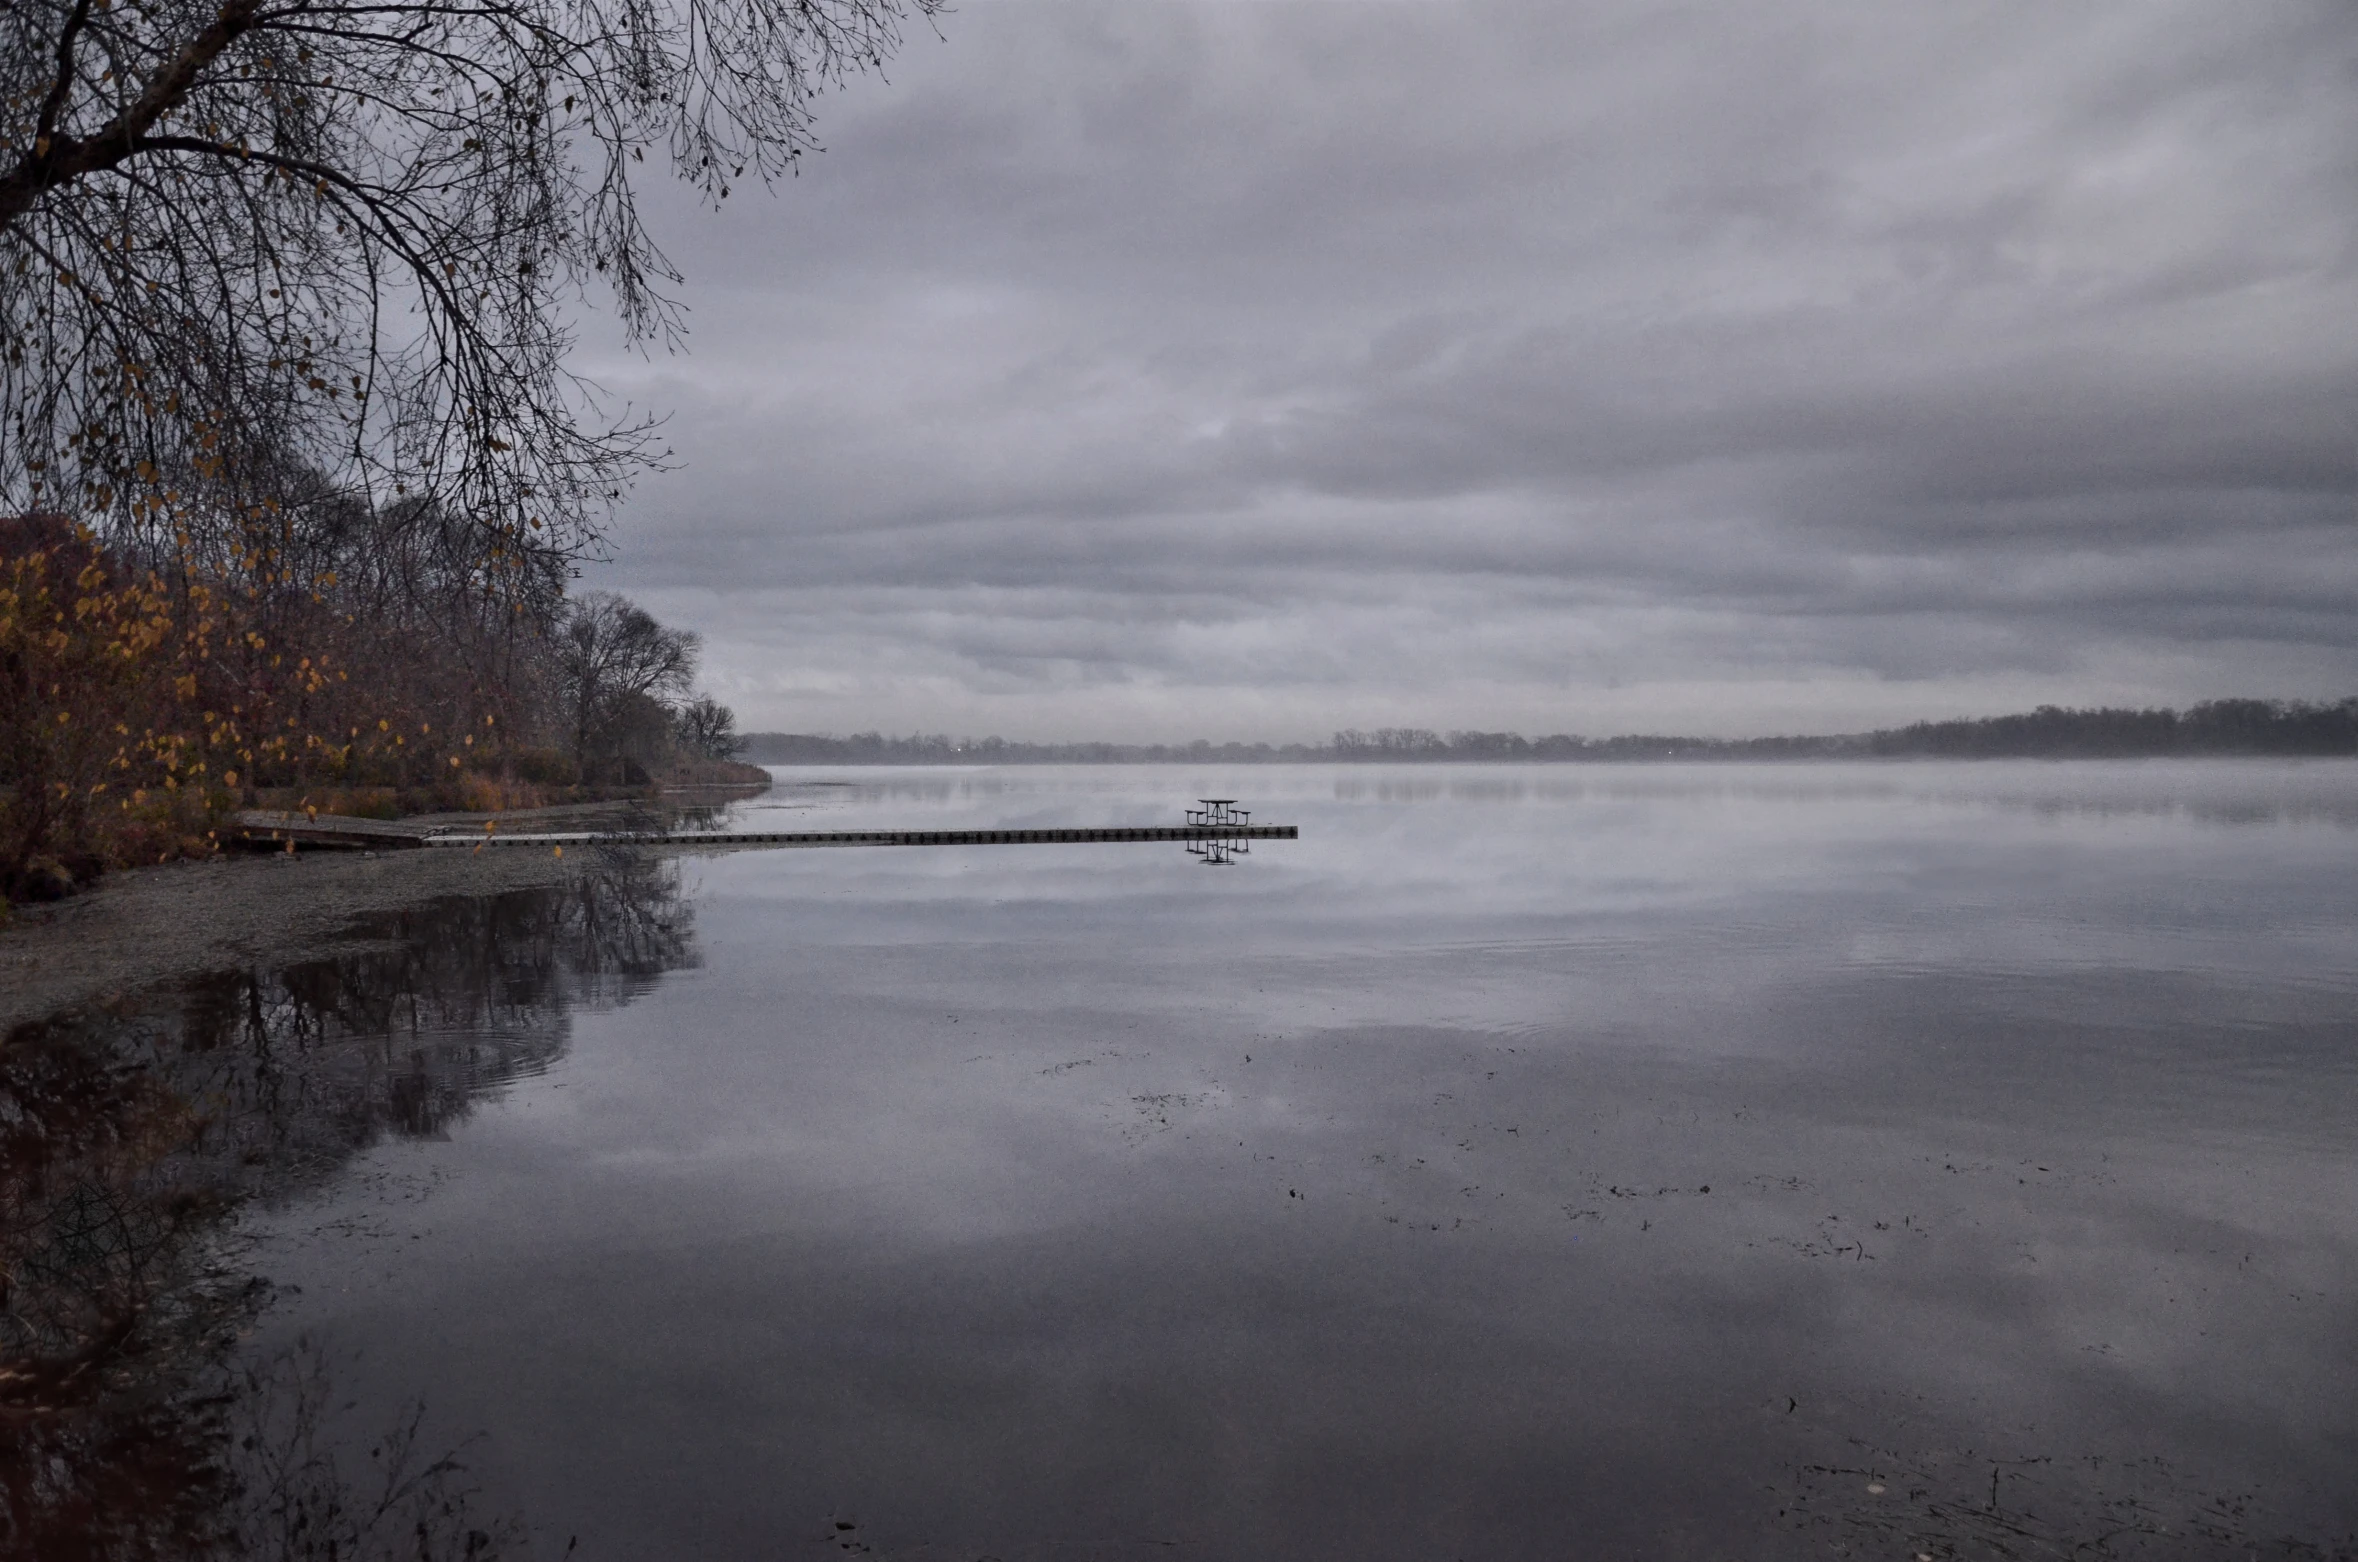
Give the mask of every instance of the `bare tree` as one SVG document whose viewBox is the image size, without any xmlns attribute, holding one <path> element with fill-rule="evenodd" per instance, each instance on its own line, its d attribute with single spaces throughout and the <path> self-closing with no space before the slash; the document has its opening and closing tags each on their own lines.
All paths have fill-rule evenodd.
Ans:
<svg viewBox="0 0 2358 1562">
<path fill-rule="evenodd" d="M 645 611 L 613 592 L 589 592 L 569 602 L 554 639 L 555 659 L 573 729 L 574 750 L 586 777 L 603 736 L 619 735 L 619 729 L 668 731 L 671 715 L 658 704 L 664 696 L 685 693 L 695 676 L 700 639 L 692 632 L 666 628 Z"/>
<path fill-rule="evenodd" d="M 633 472 L 661 458 L 649 422 L 609 411 L 567 369 L 569 300 L 612 307 L 633 342 L 675 340 L 680 320 L 664 289 L 678 279 L 640 222 L 632 185 L 651 154 L 716 202 L 744 178 L 775 179 L 809 149 L 813 99 L 849 74 L 880 66 L 910 17 L 930 18 L 945 0 L 0 0 L 0 508 L 54 508 L 105 519 L 123 536 L 168 548 L 207 526 L 239 546 L 238 527 L 265 522 L 269 471 L 290 461 L 367 491 L 373 507 L 422 498 L 499 534 L 513 558 L 561 557 L 594 543 L 603 513 Z"/>
<path fill-rule="evenodd" d="M 725 760 L 734 758 L 744 743 L 735 728 L 735 715 L 732 709 L 715 701 L 708 695 L 700 695 L 681 707 L 676 714 L 676 735 L 681 747 L 702 757 Z"/>
</svg>

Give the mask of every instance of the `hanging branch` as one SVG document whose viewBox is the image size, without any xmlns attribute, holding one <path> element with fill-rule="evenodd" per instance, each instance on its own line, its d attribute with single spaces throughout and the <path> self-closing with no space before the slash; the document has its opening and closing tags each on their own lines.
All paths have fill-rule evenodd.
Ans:
<svg viewBox="0 0 2358 1562">
<path fill-rule="evenodd" d="M 633 344 L 676 343 L 682 321 L 669 289 L 681 279 L 642 225 L 634 185 L 651 154 L 715 203 L 747 176 L 774 181 L 809 150 L 817 95 L 884 62 L 908 17 L 932 18 L 936 0 L 0 0 L 0 509 L 68 511 L 151 547 L 239 546 L 273 475 L 300 468 L 326 475 L 373 506 L 425 500 L 490 532 L 495 553 L 529 576 L 595 547 L 604 515 L 634 474 L 663 459 L 652 422 L 606 404 L 568 368 L 570 305 L 613 309 Z"/>
</svg>

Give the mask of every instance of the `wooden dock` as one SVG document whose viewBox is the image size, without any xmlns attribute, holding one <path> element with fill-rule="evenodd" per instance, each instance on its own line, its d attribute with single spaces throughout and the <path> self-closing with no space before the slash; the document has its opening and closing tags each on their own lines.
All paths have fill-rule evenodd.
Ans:
<svg viewBox="0 0 2358 1562">
<path fill-rule="evenodd" d="M 580 830 L 564 831 L 483 829 L 461 826 L 425 828 L 405 823 L 329 815 L 248 811 L 231 820 L 238 843 L 263 849 L 330 848 L 386 850 L 620 846 L 822 848 L 882 846 L 959 846 L 1131 843 L 1210 843 L 1298 838 L 1298 826 L 1227 822 L 1170 826 L 801 832 Z"/>
<path fill-rule="evenodd" d="M 957 846 L 1227 841 L 1298 838 L 1298 827 L 1289 825 L 1184 825 L 1137 827 L 1081 827 L 1041 829 L 928 830 L 825 832 L 445 832 L 422 837 L 419 845 L 442 848 L 596 846 L 649 846 L 819 848 L 879 846 Z"/>
<path fill-rule="evenodd" d="M 249 810 L 232 815 L 224 834 L 232 844 L 276 849 L 286 846 L 386 850 L 412 849 L 423 845 L 429 837 L 428 829 L 407 822 L 304 812 Z"/>
</svg>

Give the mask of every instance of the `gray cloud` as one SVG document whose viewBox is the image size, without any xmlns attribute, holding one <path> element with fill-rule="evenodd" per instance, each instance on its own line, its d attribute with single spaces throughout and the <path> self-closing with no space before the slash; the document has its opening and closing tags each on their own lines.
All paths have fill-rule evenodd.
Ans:
<svg viewBox="0 0 2358 1562">
<path fill-rule="evenodd" d="M 2358 24 L 2339 0 L 2251 9 L 2153 3 L 1864 12 L 1847 6 L 973 2 L 826 113 L 828 152 L 775 196 L 663 213 L 695 317 L 688 357 L 585 363 L 637 403 L 670 408 L 683 467 L 634 495 L 601 576 L 710 635 L 714 684 L 755 726 L 941 728 L 1038 736 L 1303 736 L 1390 720 L 1535 729 L 1839 727 L 2042 700 L 2183 700 L 2244 691 L 2338 697 L 2358 679 Z"/>
</svg>

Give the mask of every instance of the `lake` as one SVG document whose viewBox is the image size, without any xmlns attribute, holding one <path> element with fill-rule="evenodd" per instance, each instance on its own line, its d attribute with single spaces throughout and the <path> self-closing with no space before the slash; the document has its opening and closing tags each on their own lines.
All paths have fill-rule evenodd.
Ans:
<svg viewBox="0 0 2358 1562">
<path fill-rule="evenodd" d="M 807 830 L 1169 824 L 1206 795 L 1302 831 L 1216 865 L 1171 844 L 735 852 L 585 864 L 579 884 L 395 918 L 368 950 L 291 971 L 231 973 L 173 996 L 142 1045 L 219 1070 L 215 1161 L 268 1169 L 229 1199 L 248 1386 L 309 1374 L 312 1386 L 266 1416 L 347 1486 L 414 1416 L 418 1449 L 457 1448 L 469 1519 L 548 1558 L 1309 1558 L 2353 1556 L 2358 1538 L 2358 764 L 2326 762 L 789 770 L 724 826 Z"/>
</svg>

